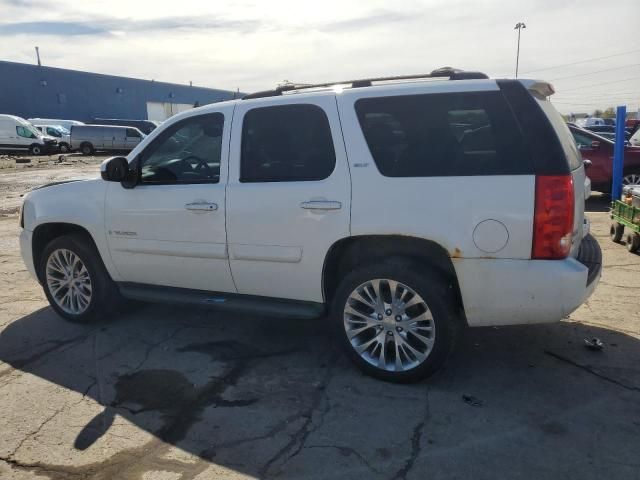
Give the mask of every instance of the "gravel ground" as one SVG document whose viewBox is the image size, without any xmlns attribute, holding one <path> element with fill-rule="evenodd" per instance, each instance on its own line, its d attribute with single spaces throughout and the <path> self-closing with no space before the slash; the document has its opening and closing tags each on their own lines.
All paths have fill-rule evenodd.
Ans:
<svg viewBox="0 0 640 480">
<path fill-rule="evenodd" d="M 79 154 L 58 155 L 32 157 L 28 156 L 18 156 L 0 155 L 0 200 L 0 216 L 5 216 L 17 213 L 22 200 L 21 195 L 33 188 L 51 182 L 79 178 L 94 178 L 99 176 L 99 166 L 102 161 L 110 156 L 83 156 Z M 15 163 L 17 159 L 27 163 Z"/>
<path fill-rule="evenodd" d="M 148 305 L 103 323 L 85 326 L 64 322 L 48 307 L 40 287 L 28 275 L 19 257 L 17 215 L 6 213 L 0 223 L 0 479 L 239 479 L 243 478 L 386 479 L 602 479 L 639 479 L 640 467 L 640 257 L 609 241 L 605 199 L 597 198 L 589 204 L 594 232 L 603 247 L 605 266 L 601 284 L 589 301 L 564 321 L 552 325 L 470 329 L 446 369 L 430 381 L 412 385 L 390 385 L 362 376 L 332 344 L 325 321 L 307 322 L 221 314 L 208 311 Z M 24 188 L 63 177 L 96 174 L 97 167 L 81 165 L 0 173 L 0 195 L 15 206 Z M 586 350 L 583 340 L 596 336 L 604 342 L 604 351 Z"/>
</svg>

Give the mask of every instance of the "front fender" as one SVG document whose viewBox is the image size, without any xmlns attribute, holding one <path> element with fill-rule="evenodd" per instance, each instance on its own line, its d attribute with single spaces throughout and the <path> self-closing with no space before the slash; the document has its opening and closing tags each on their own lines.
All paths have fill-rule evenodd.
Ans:
<svg viewBox="0 0 640 480">
<path fill-rule="evenodd" d="M 25 230 L 33 232 L 41 225 L 56 223 L 76 225 L 86 230 L 92 238 L 107 270 L 114 280 L 119 280 L 119 276 L 112 262 L 108 247 L 106 233 L 104 229 L 104 208 L 107 183 L 99 179 L 50 185 L 33 191 L 25 196 L 23 208 Z"/>
</svg>

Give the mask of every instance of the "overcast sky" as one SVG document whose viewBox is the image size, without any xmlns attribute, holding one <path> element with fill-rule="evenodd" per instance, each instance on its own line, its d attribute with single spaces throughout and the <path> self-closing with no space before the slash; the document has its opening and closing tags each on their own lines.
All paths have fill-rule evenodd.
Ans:
<svg viewBox="0 0 640 480">
<path fill-rule="evenodd" d="M 520 76 L 551 79 L 558 93 L 552 98 L 561 112 L 580 112 L 625 103 L 634 111 L 640 103 L 640 0 L 384 0 L 262 1 L 242 0 L 181 1 L 109 0 L 0 0 L 0 60 L 35 63 L 34 45 L 40 46 L 43 65 L 158 80 L 249 92 L 271 88 L 281 81 L 314 82 L 408 73 L 424 73 L 442 65 L 483 71 L 495 77 L 514 76 L 517 32 L 513 28 L 518 21 L 525 21 L 527 28 L 521 32 Z"/>
</svg>

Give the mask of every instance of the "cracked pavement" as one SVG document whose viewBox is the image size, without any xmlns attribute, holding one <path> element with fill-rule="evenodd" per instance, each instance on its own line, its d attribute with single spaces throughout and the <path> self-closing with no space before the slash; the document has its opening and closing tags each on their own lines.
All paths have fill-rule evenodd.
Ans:
<svg viewBox="0 0 640 480">
<path fill-rule="evenodd" d="M 608 216 L 602 211 L 589 212 L 594 232 L 603 247 L 605 267 L 601 284 L 590 301 L 559 324 L 475 329 L 468 331 L 445 371 L 429 381 L 413 385 L 387 384 L 362 376 L 334 346 L 325 322 L 269 319 L 155 305 L 142 306 L 103 323 L 86 326 L 65 323 L 49 309 L 40 287 L 30 279 L 19 257 L 17 217 L 0 217 L 0 479 L 176 479 L 187 480 L 256 478 L 371 479 L 473 478 L 477 479 L 640 478 L 640 257 L 608 241 Z M 583 339 L 599 337 L 606 347 L 600 353 L 585 349 Z M 464 402 L 463 394 L 480 400 L 479 407 Z M 596 199 L 593 210 L 602 210 L 603 200 Z"/>
</svg>

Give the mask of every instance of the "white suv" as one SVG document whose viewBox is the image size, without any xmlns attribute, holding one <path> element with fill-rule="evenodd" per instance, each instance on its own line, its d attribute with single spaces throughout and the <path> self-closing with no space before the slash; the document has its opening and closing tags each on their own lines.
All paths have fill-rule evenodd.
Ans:
<svg viewBox="0 0 640 480">
<path fill-rule="evenodd" d="M 83 322 L 110 313 L 120 298 L 190 304 L 269 316 L 322 317 L 326 312 L 348 354 L 366 373 L 390 381 L 413 381 L 430 375 L 444 363 L 462 327 L 559 321 L 586 300 L 599 281 L 601 253 L 583 217 L 587 181 L 579 153 L 562 118 L 545 98 L 554 92 L 548 83 L 525 80 L 493 80 L 480 73 L 441 69 L 425 76 L 361 80 L 311 86 L 289 85 L 236 100 L 209 105 L 176 115 L 159 127 L 127 156 L 111 158 L 102 164 L 102 179 L 58 184 L 28 193 L 22 211 L 21 249 L 27 268 L 40 281 L 53 308 L 66 319 Z"/>
</svg>

